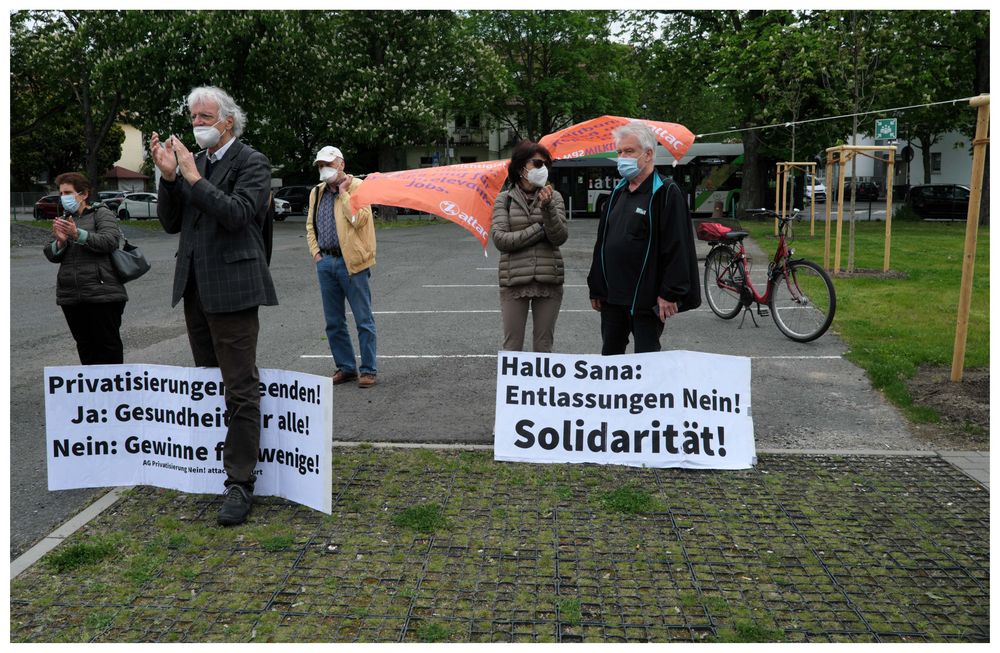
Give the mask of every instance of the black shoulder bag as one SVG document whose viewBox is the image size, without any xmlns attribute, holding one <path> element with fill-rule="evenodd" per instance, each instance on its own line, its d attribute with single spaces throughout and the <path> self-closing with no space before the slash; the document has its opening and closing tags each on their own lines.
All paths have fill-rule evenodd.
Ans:
<svg viewBox="0 0 1000 653">
<path fill-rule="evenodd" d="M 110 253 L 111 262 L 118 278 L 123 284 L 138 278 L 145 274 L 152 267 L 139 247 L 130 243 L 127 239 L 119 226 L 119 231 L 124 245 Z"/>
</svg>

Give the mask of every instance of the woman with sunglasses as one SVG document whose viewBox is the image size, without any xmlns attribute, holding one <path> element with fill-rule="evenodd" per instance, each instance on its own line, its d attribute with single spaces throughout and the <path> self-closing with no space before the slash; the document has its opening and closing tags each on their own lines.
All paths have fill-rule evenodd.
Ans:
<svg viewBox="0 0 1000 653">
<path fill-rule="evenodd" d="M 501 253 L 499 265 L 500 304 L 503 329 L 503 350 L 523 351 L 526 322 L 529 308 L 532 312 L 533 332 L 532 350 L 536 352 L 552 352 L 554 329 L 563 296 L 564 266 L 559 247 L 568 237 L 563 197 L 547 183 L 552 164 L 551 155 L 546 148 L 535 142 L 521 141 L 513 150 L 508 168 L 508 188 L 498 195 L 493 208 L 491 235 L 494 244 Z"/>
</svg>

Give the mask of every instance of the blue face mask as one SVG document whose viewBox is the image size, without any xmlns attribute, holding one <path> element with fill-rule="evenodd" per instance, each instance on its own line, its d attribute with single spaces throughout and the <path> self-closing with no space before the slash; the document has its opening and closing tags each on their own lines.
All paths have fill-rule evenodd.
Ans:
<svg viewBox="0 0 1000 653">
<path fill-rule="evenodd" d="M 79 207 L 79 203 L 75 195 L 61 195 L 60 200 L 62 205 L 65 210 L 71 213 L 75 213 Z"/>
<path fill-rule="evenodd" d="M 620 175 L 627 180 L 630 180 L 634 178 L 638 175 L 639 171 L 638 163 L 636 158 L 619 157 L 617 160 L 617 167 Z"/>
</svg>

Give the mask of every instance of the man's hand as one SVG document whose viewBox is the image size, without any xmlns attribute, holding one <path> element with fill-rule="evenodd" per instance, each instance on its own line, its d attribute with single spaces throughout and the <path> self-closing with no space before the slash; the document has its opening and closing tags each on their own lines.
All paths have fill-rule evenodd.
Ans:
<svg viewBox="0 0 1000 653">
<path fill-rule="evenodd" d="M 162 178 L 171 183 L 176 178 L 177 164 L 177 160 L 173 149 L 172 138 L 168 138 L 166 142 L 161 144 L 158 133 L 153 131 L 150 144 L 150 150 L 153 161 L 156 167 L 160 170 Z"/>
<path fill-rule="evenodd" d="M 175 136 L 171 136 L 168 147 L 172 144 L 172 148 L 177 158 L 177 162 L 180 168 L 180 172 L 183 177 L 192 187 L 198 180 L 202 178 L 197 168 L 194 156 L 182 142 Z"/>
<path fill-rule="evenodd" d="M 322 260 L 322 254 L 318 252 L 314 255 L 313 259 L 314 263 L 317 263 Z"/>
<path fill-rule="evenodd" d="M 663 322 L 668 318 L 678 313 L 678 307 L 676 303 L 668 301 L 660 297 L 657 297 L 657 311 L 659 319 Z"/>
<path fill-rule="evenodd" d="M 353 182 L 354 176 L 344 173 L 344 178 L 339 184 L 338 189 L 340 193 L 345 193 L 349 191 L 351 183 Z"/>
<path fill-rule="evenodd" d="M 602 306 L 601 301 L 600 299 L 591 299 L 591 302 L 593 310 L 597 311 L 601 311 Z"/>
</svg>

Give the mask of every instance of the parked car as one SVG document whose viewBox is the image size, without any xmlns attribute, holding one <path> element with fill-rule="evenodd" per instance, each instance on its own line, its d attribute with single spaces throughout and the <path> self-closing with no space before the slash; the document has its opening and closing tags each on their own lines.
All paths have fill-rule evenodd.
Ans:
<svg viewBox="0 0 1000 653">
<path fill-rule="evenodd" d="M 131 192 L 125 194 L 120 203 L 117 210 L 118 219 L 121 220 L 133 218 L 137 219 L 156 218 L 157 216 L 156 210 L 157 196 L 155 193 L 143 192 Z"/>
<path fill-rule="evenodd" d="M 275 192 L 274 198 L 284 200 L 289 203 L 291 213 L 301 214 L 306 212 L 311 187 L 307 186 L 284 186 Z"/>
<path fill-rule="evenodd" d="M 919 216 L 925 219 L 954 219 L 961 220 L 967 218 L 970 190 L 967 186 L 955 184 L 926 184 L 911 187 L 904 202 Z"/>
<path fill-rule="evenodd" d="M 276 197 L 273 198 L 274 208 L 274 220 L 279 222 L 285 220 L 287 216 L 291 214 L 291 204 L 287 201 Z"/>
<path fill-rule="evenodd" d="M 122 200 L 127 193 L 124 191 L 100 191 L 98 194 L 98 200 L 113 211 L 116 211 L 120 205 Z"/>
<path fill-rule="evenodd" d="M 34 205 L 33 214 L 35 220 L 50 219 L 54 219 L 61 211 L 60 195 L 57 194 L 53 195 L 47 195 L 38 199 Z"/>
<path fill-rule="evenodd" d="M 815 200 L 818 202 L 826 202 L 827 192 L 825 184 L 821 180 L 817 179 L 815 181 Z M 804 198 L 809 201 L 813 198 L 814 186 L 813 188 L 814 178 L 810 175 L 805 175 Z"/>
<path fill-rule="evenodd" d="M 858 201 L 874 201 L 879 199 L 880 191 L 878 184 L 871 181 L 858 181 L 855 187 L 855 199 Z M 844 193 L 844 201 L 849 203 L 852 190 L 852 180 L 845 180 Z"/>
</svg>

